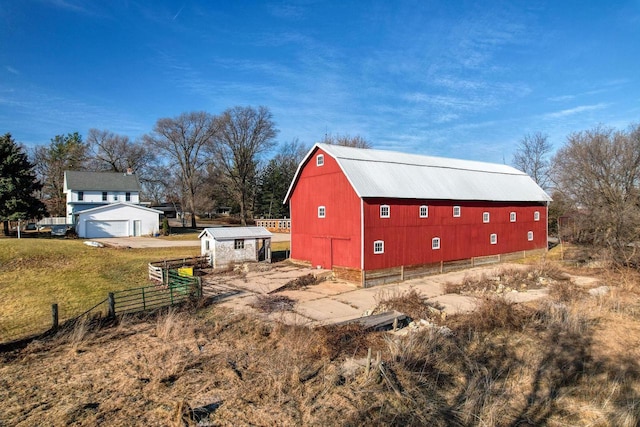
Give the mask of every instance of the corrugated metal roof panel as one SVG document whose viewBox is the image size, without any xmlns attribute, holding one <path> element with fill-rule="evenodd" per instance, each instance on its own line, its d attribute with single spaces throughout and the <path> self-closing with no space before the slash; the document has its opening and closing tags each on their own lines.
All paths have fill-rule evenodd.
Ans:
<svg viewBox="0 0 640 427">
<path fill-rule="evenodd" d="M 544 202 L 552 200 L 527 174 L 507 165 L 425 156 L 371 149 L 361 149 L 323 144 L 316 145 L 335 158 L 360 197 L 469 200 L 506 201 L 535 201 Z"/>
<path fill-rule="evenodd" d="M 206 233 L 216 240 L 248 239 L 251 238 L 271 238 L 273 234 L 263 227 L 218 227 L 214 228 L 206 228 L 200 233 L 199 238 L 200 238 Z"/>
</svg>

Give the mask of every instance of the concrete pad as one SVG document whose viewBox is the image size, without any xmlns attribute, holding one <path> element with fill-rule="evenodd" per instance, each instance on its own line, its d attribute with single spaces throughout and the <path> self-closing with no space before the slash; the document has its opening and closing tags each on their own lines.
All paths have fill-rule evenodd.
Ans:
<svg viewBox="0 0 640 427">
<path fill-rule="evenodd" d="M 330 320 L 335 321 L 335 319 L 345 317 L 358 317 L 362 314 L 360 309 L 356 309 L 344 303 L 327 298 L 322 298 L 296 305 L 296 312 L 315 320 L 325 321 Z"/>
<path fill-rule="evenodd" d="M 295 300 L 299 303 L 303 303 L 309 301 L 317 300 L 319 299 L 326 298 L 326 295 L 321 294 L 309 289 L 305 290 L 302 289 L 298 290 L 286 290 L 278 292 L 277 294 L 286 296 Z"/>
<path fill-rule="evenodd" d="M 532 289 L 525 292 L 510 292 L 504 295 L 508 301 L 516 303 L 520 303 L 532 301 L 548 296 L 549 290 L 544 288 L 542 289 Z"/>
<path fill-rule="evenodd" d="M 342 281 L 332 281 L 323 281 L 315 285 L 306 288 L 310 291 L 328 296 L 341 294 L 343 293 L 356 291 L 360 289 L 357 285 L 350 283 Z"/>
<path fill-rule="evenodd" d="M 114 238 L 88 239 L 90 240 L 99 242 L 111 247 L 122 248 L 152 248 L 175 247 L 200 247 L 200 240 L 167 240 L 149 237 L 118 237 Z"/>
<path fill-rule="evenodd" d="M 451 314 L 464 313 L 473 311 L 476 307 L 476 298 L 457 294 L 447 294 L 432 298 L 431 297 L 430 301 L 434 301 L 439 303 L 444 306 L 444 310 L 447 314 Z"/>
<path fill-rule="evenodd" d="M 359 310 L 363 313 L 368 310 L 375 308 L 377 304 L 376 296 L 368 292 L 360 292 L 356 291 L 343 294 L 332 298 L 343 303 L 351 306 Z"/>
</svg>

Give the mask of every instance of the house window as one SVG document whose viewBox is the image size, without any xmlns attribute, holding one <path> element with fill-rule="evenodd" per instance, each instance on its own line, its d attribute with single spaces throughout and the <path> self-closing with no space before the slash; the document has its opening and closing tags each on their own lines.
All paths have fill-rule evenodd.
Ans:
<svg viewBox="0 0 640 427">
<path fill-rule="evenodd" d="M 497 244 L 497 234 L 491 234 L 490 237 L 490 242 L 493 246 L 493 244 Z"/>
<path fill-rule="evenodd" d="M 324 164 L 324 155 L 322 154 L 318 154 L 316 158 L 316 165 L 319 166 L 323 166 Z"/>
<path fill-rule="evenodd" d="M 432 240 L 432 248 L 433 250 L 437 250 L 440 249 L 440 238 L 438 237 L 434 237 Z"/>
<path fill-rule="evenodd" d="M 490 213 L 488 212 L 484 212 L 483 215 L 483 223 L 489 223 L 490 221 Z"/>
<path fill-rule="evenodd" d="M 388 205 L 381 205 L 380 208 L 380 217 L 383 218 L 389 218 L 390 216 L 390 206 Z"/>
<path fill-rule="evenodd" d="M 325 206 L 319 206 L 318 209 L 318 217 L 321 218 L 325 218 L 326 213 L 326 209 Z"/>
<path fill-rule="evenodd" d="M 534 214 L 534 221 L 539 221 L 540 219 L 540 213 L 539 211 L 535 211 Z"/>
<path fill-rule="evenodd" d="M 528 241 L 533 241 L 534 236 L 533 231 L 528 231 L 527 236 Z"/>
<path fill-rule="evenodd" d="M 107 192 L 102 192 L 102 201 L 107 201 Z"/>
<path fill-rule="evenodd" d="M 424 205 L 422 206 L 420 206 L 419 214 L 420 218 L 427 218 L 428 216 L 428 206 Z"/>
<path fill-rule="evenodd" d="M 459 206 L 453 206 L 453 217 L 460 217 L 461 215 L 461 207 Z"/>
<path fill-rule="evenodd" d="M 234 242 L 234 249 L 244 249 L 245 245 L 243 244 L 245 243 L 244 239 L 235 239 Z"/>
<path fill-rule="evenodd" d="M 83 191 L 79 191 L 78 194 L 78 201 L 83 201 L 84 197 L 84 193 Z"/>
<path fill-rule="evenodd" d="M 374 254 L 380 254 L 384 253 L 384 241 L 380 240 L 374 242 Z"/>
<path fill-rule="evenodd" d="M 126 192 L 125 195 L 125 201 L 129 202 L 130 200 L 131 202 L 131 194 L 130 192 Z"/>
<path fill-rule="evenodd" d="M 516 212 L 510 212 L 510 222 L 516 222 Z"/>
</svg>

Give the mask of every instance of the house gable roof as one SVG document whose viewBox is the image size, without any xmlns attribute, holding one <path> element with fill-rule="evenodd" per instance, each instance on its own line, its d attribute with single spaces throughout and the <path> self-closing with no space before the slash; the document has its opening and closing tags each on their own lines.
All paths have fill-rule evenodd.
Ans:
<svg viewBox="0 0 640 427">
<path fill-rule="evenodd" d="M 335 159 L 356 193 L 361 198 L 384 198 L 502 201 L 510 202 L 523 201 L 546 202 L 552 199 L 525 173 L 506 165 L 464 160 L 417 155 L 383 150 L 353 148 L 318 143 L 312 148 L 299 166 L 284 201 L 288 202 L 302 169 L 319 148 Z"/>
<path fill-rule="evenodd" d="M 263 227 L 218 227 L 214 228 L 206 228 L 199 234 L 198 238 L 201 238 L 206 235 L 218 241 L 240 239 L 255 239 L 271 238 L 273 234 Z"/>
<path fill-rule="evenodd" d="M 130 207 L 147 211 L 159 214 L 164 213 L 158 210 L 153 209 L 139 205 L 123 202 L 114 202 L 116 203 L 111 203 L 84 210 L 77 212 L 78 215 L 81 216 L 88 213 L 94 213 L 99 211 L 117 208 L 126 207 Z"/>
<path fill-rule="evenodd" d="M 142 191 L 137 175 L 117 172 L 101 172 L 79 171 L 64 171 L 64 189 L 78 191 Z"/>
</svg>

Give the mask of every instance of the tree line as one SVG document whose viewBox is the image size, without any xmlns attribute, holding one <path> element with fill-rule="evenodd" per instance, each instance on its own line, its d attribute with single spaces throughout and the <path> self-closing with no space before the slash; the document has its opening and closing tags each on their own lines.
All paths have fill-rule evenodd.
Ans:
<svg viewBox="0 0 640 427">
<path fill-rule="evenodd" d="M 572 133 L 568 135 L 564 144 L 552 156 L 552 148 L 547 135 L 540 133 L 526 135 L 519 143 L 513 158 L 514 165 L 529 174 L 538 184 L 549 192 L 553 199 L 549 207 L 549 229 L 551 234 L 570 239 L 578 243 L 587 244 L 596 249 L 606 251 L 610 259 L 619 264 L 640 266 L 640 260 L 637 248 L 640 244 L 640 124 L 633 124 L 622 130 L 599 125 L 591 129 Z"/>
<path fill-rule="evenodd" d="M 311 147 L 297 140 L 277 145 L 278 128 L 269 109 L 262 106 L 256 108 L 235 106 L 217 115 L 202 111 L 183 113 L 176 117 L 158 119 L 151 131 L 135 140 L 108 130 L 90 129 L 85 138 L 77 132 L 54 136 L 48 144 L 37 146 L 23 159 L 26 163 L 9 166 L 12 160 L 3 155 L 0 195 L 12 193 L 8 179 L 16 173 L 16 167 L 26 172 L 25 179 L 33 181 L 32 187 L 23 189 L 35 198 L 25 203 L 35 208 L 28 210 L 17 210 L 7 205 L 0 214 L 3 220 L 66 215 L 66 196 L 63 191 L 65 170 L 135 173 L 143 189 L 141 199 L 155 205 L 171 203 L 181 207 L 182 211 L 189 214 L 192 228 L 196 226 L 196 215 L 215 214 L 217 207 L 230 207 L 239 217 L 242 224 L 252 217 L 280 218 L 288 215 L 288 207 L 282 203 L 298 165 Z M 360 136 L 326 135 L 320 142 L 366 148 L 370 148 L 370 143 Z M 24 152 L 24 148 L 15 142 L 9 133 L 0 140 L 2 147 L 11 152 Z"/>
</svg>

